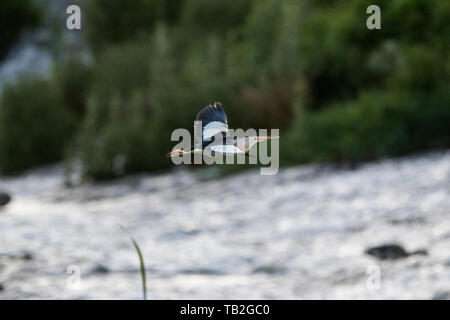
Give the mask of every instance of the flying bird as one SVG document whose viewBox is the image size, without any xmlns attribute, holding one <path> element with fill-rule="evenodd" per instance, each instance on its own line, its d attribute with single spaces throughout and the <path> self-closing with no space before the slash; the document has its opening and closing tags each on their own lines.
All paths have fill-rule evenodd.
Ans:
<svg viewBox="0 0 450 320">
<path fill-rule="evenodd" d="M 231 137 L 228 130 L 227 116 L 220 102 L 215 102 L 214 104 L 204 107 L 197 115 L 194 130 L 197 132 L 201 132 L 201 140 L 196 139 L 192 148 L 188 150 L 175 149 L 168 153 L 168 157 L 178 156 L 182 156 L 186 154 L 199 153 L 204 153 L 209 156 L 222 155 L 235 155 L 244 154 L 248 156 L 248 153 L 252 146 L 262 141 L 279 138 L 279 136 L 255 136 Z M 200 120 L 201 122 L 201 128 L 198 127 Z M 217 139 L 219 142 L 214 143 Z"/>
</svg>

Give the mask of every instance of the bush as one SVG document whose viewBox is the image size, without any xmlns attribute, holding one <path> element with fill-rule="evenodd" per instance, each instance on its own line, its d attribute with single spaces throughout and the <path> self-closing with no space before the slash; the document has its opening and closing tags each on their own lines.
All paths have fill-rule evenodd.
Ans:
<svg viewBox="0 0 450 320">
<path fill-rule="evenodd" d="M 91 0 L 86 2 L 86 25 L 83 29 L 86 33 L 85 35 L 90 46 L 97 52 L 101 51 L 105 46 L 118 43 L 132 41 L 142 36 L 150 34 L 153 30 L 157 22 L 175 23 L 178 19 L 184 0 L 135 0 L 131 1 L 115 0 Z"/>
<path fill-rule="evenodd" d="M 96 68 L 86 116 L 79 138 L 79 144 L 84 176 L 99 179 L 113 178 L 128 173 L 155 170 L 169 166 L 170 162 L 165 156 L 171 148 L 170 134 L 173 129 L 180 127 L 188 127 L 192 125 L 193 115 L 186 112 L 186 104 L 190 101 L 188 91 L 179 85 L 182 77 L 176 78 L 177 70 L 172 57 L 172 49 L 165 27 L 160 27 L 151 41 L 144 43 L 127 43 L 114 48 L 105 54 Z M 155 49 L 149 57 L 148 47 L 152 45 Z"/>
<path fill-rule="evenodd" d="M 80 153 L 83 166 L 83 173 L 84 177 L 91 177 L 97 179 L 103 179 L 115 177 L 128 173 L 142 171 L 146 169 L 153 169 L 152 152 L 153 139 L 151 126 L 153 122 L 150 118 L 150 107 L 147 101 L 137 93 L 134 98 L 128 101 L 117 97 L 110 100 L 107 106 L 107 117 L 101 121 L 97 121 L 98 125 L 93 121 L 86 122 L 80 137 Z M 95 113 L 99 111 L 98 105 L 94 102 L 91 102 L 88 109 L 88 119 L 94 119 L 99 117 Z"/>
<path fill-rule="evenodd" d="M 96 54 L 92 82 L 88 95 L 89 104 L 79 141 L 86 176 L 95 178 L 112 177 L 130 172 L 156 170 L 171 165 L 164 155 L 173 145 L 169 138 L 174 128 L 191 128 L 196 113 L 205 105 L 217 100 L 222 102 L 228 114 L 230 128 L 280 128 L 283 137 L 280 141 L 284 164 L 302 161 L 325 161 L 354 162 L 407 153 L 429 148 L 448 146 L 446 101 L 450 71 L 448 39 L 450 6 L 443 1 L 397 0 L 380 0 L 378 4 L 382 10 L 382 30 L 368 30 L 365 26 L 370 0 L 334 1 L 312 0 L 261 1 L 239 0 L 231 4 L 226 1 L 177 1 L 141 0 L 128 4 L 116 1 L 95 0 L 88 3 L 86 32 L 90 33 L 90 43 Z M 282 133 L 291 127 L 289 135 Z"/>
<path fill-rule="evenodd" d="M 42 13 L 33 0 L 4 0 L 0 2 L 0 61 L 4 58 L 10 48 L 24 29 L 35 27 L 42 21 Z"/>
<path fill-rule="evenodd" d="M 90 95 L 95 97 L 98 101 L 107 100 L 112 96 L 117 95 L 122 97 L 129 98 L 134 90 L 144 88 L 149 83 L 151 54 L 150 45 L 148 40 L 143 42 L 129 42 L 114 46 L 98 57 L 98 61 L 92 70 L 93 76 Z"/>
<path fill-rule="evenodd" d="M 236 0 L 231 3 L 226 0 L 217 0 L 213 1 L 205 0 L 190 0 L 186 2 L 182 12 L 181 21 L 182 25 L 193 29 L 192 32 L 210 33 L 214 32 L 222 34 L 235 28 L 242 25 L 246 18 L 251 8 L 251 0 Z"/>
<path fill-rule="evenodd" d="M 65 146 L 72 134 L 73 125 L 70 113 L 64 109 L 56 91 L 49 81 L 40 79 L 23 79 L 16 84 L 6 86 L 3 90 L 0 100 L 0 172 L 10 174 L 38 165 L 47 163 L 61 159 Z"/>
<path fill-rule="evenodd" d="M 366 8 L 373 3 L 369 0 L 339 1 L 326 2 L 307 0 L 298 31 L 298 58 L 302 65 L 302 72 L 310 84 L 311 104 L 307 107 L 317 110 L 331 105 L 336 102 L 341 102 L 356 98 L 362 92 L 369 89 L 391 89 L 393 78 L 397 78 L 397 74 L 405 71 L 405 66 L 414 60 L 431 68 L 427 73 L 426 84 L 421 89 L 429 90 L 428 83 L 444 82 L 439 72 L 433 72 L 447 62 L 449 53 L 446 39 L 450 36 L 450 28 L 442 22 L 450 15 L 450 6 L 438 0 L 425 1 L 417 0 L 385 0 L 377 2 L 382 12 L 382 30 L 370 30 L 365 27 Z M 421 82 L 416 79 L 413 84 L 421 86 Z"/>
<path fill-rule="evenodd" d="M 330 107 L 320 112 L 306 114 L 301 121 L 297 121 L 292 130 L 290 138 L 291 145 L 298 145 L 298 149 L 289 155 L 299 161 L 325 161 L 348 162 L 352 163 L 390 156 L 395 156 L 416 151 L 450 146 L 450 110 L 448 106 L 450 95 L 447 90 L 439 90 L 430 95 L 418 94 L 412 94 L 408 92 L 387 92 L 377 91 L 364 93 L 354 102 Z"/>
<path fill-rule="evenodd" d="M 85 106 L 92 77 L 92 71 L 91 67 L 82 62 L 79 58 L 69 57 L 69 58 L 59 61 L 55 64 L 52 76 L 52 80 L 61 98 L 64 105 L 79 119 L 83 117 L 85 113 L 86 106 Z"/>
</svg>

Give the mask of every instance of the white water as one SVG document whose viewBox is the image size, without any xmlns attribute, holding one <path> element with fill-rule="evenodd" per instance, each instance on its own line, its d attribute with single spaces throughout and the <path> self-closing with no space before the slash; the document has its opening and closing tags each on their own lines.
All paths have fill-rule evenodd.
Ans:
<svg viewBox="0 0 450 320">
<path fill-rule="evenodd" d="M 107 184 L 68 189 L 62 188 L 62 170 L 58 167 L 36 170 L 16 178 L 0 179 L 0 190 L 7 190 L 14 199 L 0 214 L 0 299 L 39 298 L 72 299 L 138 299 L 142 297 L 138 259 L 130 241 L 117 224 L 125 225 L 139 243 L 143 252 L 148 272 L 149 298 L 154 299 L 320 299 L 324 298 L 391 299 L 450 297 L 450 152 L 438 152 L 419 156 L 368 164 L 356 170 L 341 170 L 308 166 L 283 169 L 276 176 L 260 176 L 257 170 L 215 181 L 200 181 L 189 171 L 177 169 L 165 174 L 133 177 Z M 429 256 L 414 255 L 397 261 L 379 261 L 363 253 L 366 248 L 389 242 L 399 243 L 408 251 L 425 248 Z M 381 272 L 381 286 L 379 290 L 367 288 L 367 267 L 377 265 Z M 81 284 L 79 289 L 67 288 L 67 268 L 72 265 L 81 267 Z M 109 268 L 109 273 L 95 272 L 99 265 Z M 23 259 L 24 253 L 32 253 L 33 260 Z"/>
</svg>

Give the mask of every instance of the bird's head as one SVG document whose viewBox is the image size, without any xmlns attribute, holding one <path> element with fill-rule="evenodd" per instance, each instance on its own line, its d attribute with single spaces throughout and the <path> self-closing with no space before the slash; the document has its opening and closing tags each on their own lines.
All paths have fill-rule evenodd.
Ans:
<svg viewBox="0 0 450 320">
<path fill-rule="evenodd" d="M 278 136 L 246 136 L 244 137 L 236 137 L 235 140 L 237 147 L 246 152 L 254 145 L 258 143 L 259 142 L 266 141 L 272 139 L 277 139 L 280 137 Z"/>
</svg>

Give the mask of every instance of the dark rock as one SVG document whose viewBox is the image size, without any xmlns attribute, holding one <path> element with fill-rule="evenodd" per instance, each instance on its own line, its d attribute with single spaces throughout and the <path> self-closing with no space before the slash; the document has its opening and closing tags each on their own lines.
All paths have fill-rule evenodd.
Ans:
<svg viewBox="0 0 450 320">
<path fill-rule="evenodd" d="M 180 270 L 179 274 L 180 273 L 182 274 L 195 275 L 222 275 L 225 273 L 219 270 L 206 268 L 196 268 L 194 269 L 186 269 Z"/>
<path fill-rule="evenodd" d="M 411 252 L 410 255 L 426 255 L 424 256 L 428 255 L 428 251 L 424 249 L 418 249 L 418 250 Z"/>
<path fill-rule="evenodd" d="M 278 274 L 282 273 L 286 271 L 283 267 L 275 265 L 261 265 L 263 266 L 259 266 L 253 269 L 252 273 L 259 273 L 274 274 Z"/>
<path fill-rule="evenodd" d="M 428 255 L 427 250 L 421 249 L 411 252 L 407 252 L 403 247 L 397 244 L 387 244 L 367 249 L 365 251 L 366 254 L 373 256 L 381 260 L 393 260 L 405 258 L 411 255 Z"/>
<path fill-rule="evenodd" d="M 3 284 L 0 283 L 0 293 L 2 290 L 3 292 L 5 288 Z"/>
<path fill-rule="evenodd" d="M 369 255 L 373 256 L 381 260 L 393 260 L 398 259 L 405 258 L 409 256 L 409 254 L 404 248 L 399 245 L 395 244 L 385 244 L 387 245 L 383 245 L 375 247 L 370 248 L 365 250 L 365 253 Z"/>
<path fill-rule="evenodd" d="M 11 200 L 11 196 L 5 193 L 0 193 L 0 208 L 8 204 Z"/>
<path fill-rule="evenodd" d="M 30 261 L 34 259 L 34 255 L 33 257 L 32 253 L 28 252 L 24 252 L 21 257 L 21 259 L 28 261 Z"/>
<path fill-rule="evenodd" d="M 435 292 L 432 298 L 432 300 L 450 300 L 450 291 L 448 290 L 440 290 Z"/>
<path fill-rule="evenodd" d="M 110 272 L 109 268 L 101 264 L 98 264 L 92 269 L 90 273 L 93 274 L 105 274 Z"/>
<path fill-rule="evenodd" d="M 423 217 L 418 216 L 416 217 L 410 217 L 402 219 L 392 219 L 388 222 L 394 225 L 407 224 L 407 225 L 412 224 L 423 224 L 427 223 L 426 219 Z"/>
<path fill-rule="evenodd" d="M 17 252 L 13 252 L 5 254 L 5 256 L 11 259 L 17 260 L 21 260 L 30 261 L 34 259 L 34 257 L 32 253 L 27 251 L 21 251 Z"/>
</svg>

